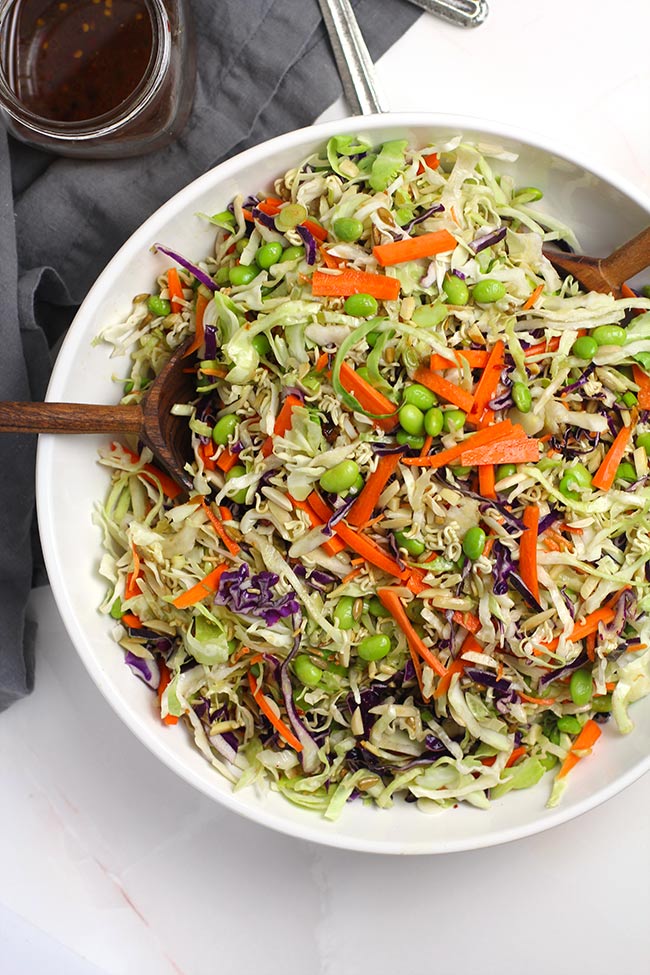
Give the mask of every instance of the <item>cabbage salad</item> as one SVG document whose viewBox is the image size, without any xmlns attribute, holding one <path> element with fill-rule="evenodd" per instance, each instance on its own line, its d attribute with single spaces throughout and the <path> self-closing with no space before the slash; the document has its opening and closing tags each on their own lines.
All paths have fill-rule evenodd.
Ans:
<svg viewBox="0 0 650 975">
<path fill-rule="evenodd" d="M 398 140 L 375 146 L 340 135 L 277 180 L 272 191 L 234 199 L 225 211 L 206 217 L 215 229 L 214 251 L 197 264 L 159 243 L 170 264 L 150 294 L 136 296 L 128 320 L 104 330 L 102 338 L 131 360 L 122 403 L 137 403 L 178 345 L 189 341 L 188 367 L 196 374 L 196 399 L 173 409 L 191 429 L 193 493 L 185 495 L 136 440 L 112 444 L 100 454 L 113 479 L 100 513 L 105 551 L 100 568 L 110 587 L 100 611 L 114 618 L 114 635 L 130 668 L 152 688 L 151 704 L 167 724 L 183 722 L 206 759 L 238 789 L 253 785 L 276 790 L 293 803 L 334 820 L 350 800 L 388 808 L 397 796 L 427 811 L 464 802 L 480 808 L 546 777 L 548 802 L 556 804 L 575 764 L 593 751 L 605 722 L 630 733 L 629 705 L 650 691 L 650 469 L 650 301 L 627 289 L 627 297 L 582 292 L 573 278 L 560 279 L 541 246 L 578 247 L 570 228 L 540 209 L 541 190 L 516 184 L 512 156 L 496 147 L 451 142 L 418 148 Z"/>
</svg>

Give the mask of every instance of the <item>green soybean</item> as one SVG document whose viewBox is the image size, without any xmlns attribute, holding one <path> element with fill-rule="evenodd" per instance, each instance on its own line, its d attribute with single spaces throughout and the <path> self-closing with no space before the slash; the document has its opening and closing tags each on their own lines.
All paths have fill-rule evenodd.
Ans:
<svg viewBox="0 0 650 975">
<path fill-rule="evenodd" d="M 558 758 L 550 753 L 539 759 L 540 763 L 546 771 L 548 771 L 555 767 L 558 763 Z"/>
<path fill-rule="evenodd" d="M 422 411 L 425 412 L 435 406 L 437 401 L 435 394 L 425 386 L 418 384 L 411 384 L 404 390 L 403 399 L 403 403 L 408 404 L 412 404 Z"/>
<path fill-rule="evenodd" d="M 623 462 L 618 465 L 616 475 L 616 479 L 628 482 L 633 482 L 637 480 L 637 473 L 634 465 L 629 462 Z"/>
<path fill-rule="evenodd" d="M 572 701 L 578 706 L 586 705 L 591 699 L 592 695 L 592 675 L 590 670 L 585 668 L 574 671 L 571 677 L 569 688 Z"/>
<path fill-rule="evenodd" d="M 437 407 L 433 407 L 426 412 L 424 419 L 424 427 L 427 434 L 432 437 L 437 437 L 443 429 L 444 417 L 443 411 Z"/>
<path fill-rule="evenodd" d="M 559 718 L 557 722 L 557 729 L 561 732 L 571 735 L 579 734 L 582 729 L 582 725 L 578 718 L 572 715 L 566 715 Z"/>
<path fill-rule="evenodd" d="M 147 306 L 150 313 L 157 317 L 163 317 L 169 315 L 171 311 L 171 305 L 170 301 L 163 299 L 159 296 L 155 295 L 151 295 L 147 302 Z"/>
<path fill-rule="evenodd" d="M 602 346 L 615 345 L 620 346 L 624 344 L 626 340 L 626 330 L 620 326 L 614 325 L 602 325 L 594 328 L 591 334 L 598 346 Z"/>
<path fill-rule="evenodd" d="M 226 414 L 219 419 L 215 425 L 212 432 L 212 437 L 215 444 L 225 446 L 237 427 L 238 421 L 236 415 L 232 414 Z"/>
<path fill-rule="evenodd" d="M 380 333 L 374 330 L 367 333 L 366 337 L 366 341 L 369 347 L 374 348 L 378 339 L 379 339 Z"/>
<path fill-rule="evenodd" d="M 505 285 L 501 282 L 494 279 L 485 278 L 475 284 L 472 290 L 472 295 L 475 301 L 479 303 L 493 303 L 503 298 L 506 293 Z"/>
<path fill-rule="evenodd" d="M 283 206 L 275 217 L 275 226 L 281 232 L 285 232 L 293 229 L 304 222 L 308 216 L 307 210 L 303 205 L 294 203 Z"/>
<path fill-rule="evenodd" d="M 462 549 L 467 558 L 473 561 L 479 558 L 482 554 L 484 550 L 486 542 L 486 535 L 483 529 L 478 526 L 474 526 L 465 533 L 462 543 Z"/>
<path fill-rule="evenodd" d="M 425 549 L 424 543 L 419 539 L 409 536 L 403 531 L 395 531 L 394 536 L 399 547 L 405 549 L 410 555 L 417 556 L 423 553 Z"/>
<path fill-rule="evenodd" d="M 348 493 L 355 495 L 360 493 L 363 488 L 365 483 L 363 478 L 360 473 L 355 480 Z"/>
<path fill-rule="evenodd" d="M 398 415 L 400 424 L 403 430 L 412 435 L 418 436 L 422 435 L 424 428 L 424 414 L 421 409 L 411 403 L 406 403 L 400 409 Z"/>
<path fill-rule="evenodd" d="M 255 266 L 247 266 L 238 264 L 233 266 L 229 270 L 229 279 L 231 284 L 235 287 L 244 286 L 252 282 L 259 273 L 259 269 Z"/>
<path fill-rule="evenodd" d="M 466 415 L 463 411 L 456 409 L 445 410 L 443 414 L 443 428 L 445 432 L 456 432 L 464 427 L 466 419 Z"/>
<path fill-rule="evenodd" d="M 444 278 L 442 287 L 447 300 L 453 305 L 459 306 L 466 305 L 469 299 L 469 288 L 463 279 L 452 273 L 447 273 Z"/>
<path fill-rule="evenodd" d="M 296 657 L 293 663 L 294 672 L 299 681 L 304 685 L 310 687 L 316 687 L 320 682 L 323 675 L 323 671 L 313 663 L 309 656 L 302 654 Z"/>
<path fill-rule="evenodd" d="M 333 617 L 335 622 L 339 629 L 345 630 L 353 628 L 356 624 L 354 613 L 354 605 L 356 601 L 354 597 L 348 596 L 343 596 L 339 598 L 333 612 Z"/>
<path fill-rule="evenodd" d="M 378 306 L 378 302 L 372 295 L 364 293 L 357 293 L 348 297 L 344 304 L 344 310 L 346 314 L 356 317 L 369 318 L 377 315 Z"/>
<path fill-rule="evenodd" d="M 636 445 L 643 448 L 647 454 L 650 454 L 650 432 L 645 432 L 636 437 Z"/>
<path fill-rule="evenodd" d="M 418 306 L 413 313 L 411 320 L 414 324 L 420 327 L 435 327 L 447 318 L 448 314 L 448 309 L 446 305 L 442 303 L 436 303 L 434 304 L 427 304 Z"/>
<path fill-rule="evenodd" d="M 591 705 L 592 710 L 596 713 L 609 713 L 612 709 L 612 695 L 610 693 L 593 698 Z"/>
<path fill-rule="evenodd" d="M 359 644 L 357 648 L 358 656 L 367 662 L 380 660 L 387 656 L 391 649 L 391 640 L 386 634 L 377 634 L 365 637 Z"/>
<path fill-rule="evenodd" d="M 247 473 L 246 468 L 242 465 L 234 465 L 225 475 L 225 481 L 227 482 L 231 480 L 242 476 Z M 245 503 L 248 489 L 247 488 L 243 488 L 228 496 L 236 503 L 241 504 Z"/>
<path fill-rule="evenodd" d="M 424 436 L 408 434 L 405 430 L 399 430 L 396 435 L 396 439 L 398 444 L 410 447 L 412 449 L 420 450 L 424 446 L 425 440 Z"/>
<path fill-rule="evenodd" d="M 346 242 L 355 242 L 360 238 L 363 232 L 363 223 L 357 219 L 342 217 L 335 220 L 332 225 L 335 236 L 340 240 Z"/>
<path fill-rule="evenodd" d="M 377 595 L 372 596 L 368 602 L 368 612 L 373 616 L 377 618 L 386 618 L 391 615 L 381 602 L 381 601 Z"/>
<path fill-rule="evenodd" d="M 578 337 L 573 345 L 572 350 L 573 354 L 584 360 L 591 360 L 596 355 L 598 348 L 598 344 L 594 338 L 587 335 Z"/>
<path fill-rule="evenodd" d="M 322 489 L 329 493 L 343 494 L 347 492 L 354 484 L 360 472 L 357 463 L 351 460 L 344 460 L 339 463 L 324 473 L 320 478 L 319 483 Z"/>
<path fill-rule="evenodd" d="M 591 486 L 592 476 L 585 466 L 581 464 L 576 464 L 567 471 L 560 480 L 559 487 L 560 492 L 569 499 L 574 500 L 579 500 L 581 496 L 581 492 Z"/>
<path fill-rule="evenodd" d="M 259 248 L 255 256 L 255 260 L 259 268 L 264 269 L 268 269 L 279 261 L 283 252 L 283 248 L 281 243 L 276 241 L 272 241 L 264 244 Z"/>
<path fill-rule="evenodd" d="M 496 470 L 496 480 L 498 481 L 514 474 L 517 472 L 517 467 L 513 464 L 504 464 L 498 466 Z"/>
<path fill-rule="evenodd" d="M 299 245 L 293 245 L 288 247 L 284 250 L 280 259 L 280 263 L 290 262 L 300 260 L 304 257 L 304 247 Z"/>
<path fill-rule="evenodd" d="M 251 343 L 253 347 L 260 356 L 266 356 L 271 350 L 271 346 L 268 337 L 261 333 L 253 338 Z"/>
<path fill-rule="evenodd" d="M 449 469 L 455 477 L 466 477 L 472 470 L 471 466 L 456 465 L 454 466 L 450 466 Z"/>
<path fill-rule="evenodd" d="M 243 252 L 249 243 L 249 238 L 243 237 L 238 240 L 235 245 L 235 251 L 239 256 Z"/>
<path fill-rule="evenodd" d="M 216 273 L 215 278 L 216 283 L 221 287 L 222 287 L 230 283 L 229 272 L 229 267 L 220 267 Z"/>
<path fill-rule="evenodd" d="M 514 404 L 521 413 L 526 413 L 530 412 L 532 401 L 531 393 L 528 387 L 523 383 L 519 382 L 515 382 L 512 387 L 512 391 L 511 393 Z"/>
</svg>

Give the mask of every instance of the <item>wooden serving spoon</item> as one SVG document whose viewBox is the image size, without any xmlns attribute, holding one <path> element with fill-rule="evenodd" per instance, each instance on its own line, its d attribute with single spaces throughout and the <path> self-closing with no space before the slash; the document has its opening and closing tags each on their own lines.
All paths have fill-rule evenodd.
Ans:
<svg viewBox="0 0 650 975">
<path fill-rule="evenodd" d="M 650 265 L 650 226 L 605 258 L 595 258 L 584 255 L 566 253 L 554 250 L 549 247 L 543 247 L 543 253 L 559 272 L 572 275 L 586 290 L 604 293 L 611 292 L 618 297 L 623 283 Z"/>
<path fill-rule="evenodd" d="M 193 336 L 175 351 L 151 386 L 141 404 L 133 405 L 99 405 L 44 402 L 0 402 L 0 432 L 29 433 L 95 434 L 99 433 L 122 434 L 137 434 L 142 442 L 151 449 L 157 460 L 183 489 L 190 492 L 194 489 L 192 479 L 183 468 L 191 455 L 191 433 L 186 416 L 175 416 L 170 411 L 175 403 L 187 403 L 196 398 L 195 375 L 184 371 L 188 362 L 183 357 L 193 340 Z"/>
</svg>

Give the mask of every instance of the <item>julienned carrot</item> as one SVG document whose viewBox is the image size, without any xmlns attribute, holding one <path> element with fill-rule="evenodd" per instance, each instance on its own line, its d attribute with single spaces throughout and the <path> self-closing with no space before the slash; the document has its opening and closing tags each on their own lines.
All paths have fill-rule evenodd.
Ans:
<svg viewBox="0 0 650 975">
<path fill-rule="evenodd" d="M 199 443 L 198 450 L 199 455 L 201 458 L 205 469 L 213 472 L 216 468 L 216 462 L 213 457 L 214 446 L 211 441 L 210 443 Z"/>
<path fill-rule="evenodd" d="M 303 746 L 288 726 L 281 720 L 272 707 L 266 697 L 257 686 L 256 681 L 250 670 L 248 672 L 248 682 L 253 698 L 260 709 L 277 731 L 280 736 L 298 752 L 303 751 Z"/>
<path fill-rule="evenodd" d="M 461 674 L 469 662 L 463 658 L 467 652 L 482 652 L 483 648 L 471 633 L 468 634 L 464 641 L 459 655 L 447 669 L 446 673 L 441 678 L 434 692 L 434 698 L 439 698 L 447 693 L 454 674 Z"/>
<path fill-rule="evenodd" d="M 454 446 L 438 453 L 427 457 L 421 457 L 403 458 L 404 465 L 430 467 L 436 469 L 456 462 L 463 452 L 490 444 L 512 435 L 513 431 L 518 430 L 525 436 L 522 427 L 513 426 L 510 420 L 506 419 L 476 432 Z"/>
<path fill-rule="evenodd" d="M 367 477 L 365 484 L 358 497 L 347 515 L 347 520 L 350 525 L 357 527 L 363 525 L 371 518 L 379 499 L 391 476 L 395 473 L 401 457 L 400 453 L 380 455 L 375 471 Z"/>
<path fill-rule="evenodd" d="M 601 734 L 601 728 L 593 719 L 589 719 L 585 724 L 578 736 L 573 743 L 570 750 L 557 774 L 558 779 L 563 778 L 579 761 L 585 755 L 581 753 L 589 754 L 591 750 Z"/>
<path fill-rule="evenodd" d="M 202 498 L 201 506 L 217 534 L 231 555 L 236 556 L 240 550 L 238 543 L 231 538 L 219 519 L 214 513 L 208 504 Z"/>
<path fill-rule="evenodd" d="M 521 579 L 539 603 L 539 591 L 537 557 L 537 546 L 539 515 L 539 509 L 537 505 L 531 504 L 524 509 L 522 521 L 526 527 L 520 538 L 520 556 L 519 560 Z"/>
<path fill-rule="evenodd" d="M 181 609 L 194 605 L 213 593 L 217 590 L 221 576 L 228 566 L 224 563 L 213 570 L 191 588 L 174 599 L 172 603 L 176 608 Z"/>
<path fill-rule="evenodd" d="M 156 481 L 158 482 L 163 493 L 173 501 L 182 491 L 181 487 L 168 475 L 153 464 L 145 464 L 142 468 L 135 473 L 156 486 Z M 120 445 L 123 452 L 135 463 L 139 462 L 139 455 L 125 446 Z"/>
<path fill-rule="evenodd" d="M 283 436 L 290 429 L 292 421 L 292 412 L 294 407 L 303 405 L 301 399 L 293 395 L 289 395 L 285 400 L 276 418 L 274 426 L 274 436 Z M 273 437 L 267 437 L 262 447 L 262 454 L 266 457 L 272 453 L 273 449 Z"/>
<path fill-rule="evenodd" d="M 540 698 L 529 695 L 520 691 L 516 693 L 518 693 L 520 698 L 526 703 L 530 703 L 540 705 L 547 707 L 551 706 L 555 702 L 556 698 Z"/>
<path fill-rule="evenodd" d="M 472 408 L 475 399 L 471 393 L 455 384 L 450 382 L 429 369 L 422 366 L 415 371 L 415 381 L 425 386 L 437 395 L 452 403 L 468 414 Z"/>
<path fill-rule="evenodd" d="M 522 756 L 526 754 L 526 748 L 523 746 L 519 746 L 513 750 L 507 761 L 506 760 L 505 768 L 509 768 L 513 766 Z"/>
<path fill-rule="evenodd" d="M 135 614 L 131 613 L 124 613 L 121 617 L 121 621 L 124 626 L 135 629 L 139 629 L 143 628 L 143 624 L 141 620 Z"/>
<path fill-rule="evenodd" d="M 325 523 L 326 519 L 324 520 L 317 515 L 306 501 L 299 501 L 290 496 L 288 497 L 294 507 L 306 513 L 313 527 L 322 527 Z M 330 539 L 323 541 L 320 546 L 326 554 L 334 556 L 345 549 L 345 543 L 337 535 L 333 535 Z"/>
<path fill-rule="evenodd" d="M 339 258 L 329 252 L 325 246 L 321 245 L 319 249 L 320 252 L 326 267 L 333 269 L 338 269 L 345 263 L 342 258 Z"/>
<path fill-rule="evenodd" d="M 132 544 L 133 570 L 127 576 L 125 584 L 125 599 L 128 600 L 141 595 L 141 591 L 136 581 L 140 578 L 141 568 L 140 557 L 134 544 Z"/>
<path fill-rule="evenodd" d="M 524 354 L 527 358 L 537 355 L 557 351 L 560 343 L 560 336 L 554 337 L 549 340 L 538 343 L 525 349 Z"/>
<path fill-rule="evenodd" d="M 445 229 L 403 240 L 380 245 L 373 247 L 373 255 L 381 266 L 390 266 L 454 250 L 457 242 L 453 236 Z"/>
<path fill-rule="evenodd" d="M 533 438 L 524 437 L 504 438 L 491 444 L 461 452 L 459 461 L 461 465 L 466 466 L 513 463 L 517 464 L 537 461 L 539 457 L 539 442 Z"/>
<path fill-rule="evenodd" d="M 196 296 L 195 315 L 195 338 L 182 357 L 185 358 L 197 350 L 203 345 L 204 339 L 204 329 L 203 320 L 205 311 L 209 303 L 209 299 L 200 292 Z"/>
<path fill-rule="evenodd" d="M 592 479 L 592 486 L 601 490 L 609 490 L 612 486 L 615 480 L 618 467 L 626 450 L 632 431 L 632 426 L 627 427 L 623 427 L 618 433 L 596 473 Z"/>
<path fill-rule="evenodd" d="M 328 237 L 328 233 L 322 226 L 316 222 L 309 219 L 303 222 L 302 226 L 306 228 L 318 241 L 326 241 Z"/>
<path fill-rule="evenodd" d="M 650 409 L 650 376 L 636 363 L 632 365 L 633 373 L 634 382 L 639 386 L 638 401 L 640 409 Z"/>
<path fill-rule="evenodd" d="M 351 269 L 346 269 L 337 274 L 315 271 L 312 277 L 312 292 L 314 296 L 338 296 L 345 297 L 353 294 L 362 293 L 369 294 L 379 300 L 394 300 L 398 298 L 401 286 L 398 279 L 386 275 L 369 273 Z"/>
<path fill-rule="evenodd" d="M 373 541 L 359 532 L 347 525 L 343 520 L 334 525 L 334 530 L 345 544 L 365 560 L 388 574 L 401 579 L 406 575 L 397 562 Z M 333 513 L 316 492 L 312 492 L 308 499 L 309 504 L 318 517 L 325 522 L 331 517 Z"/>
<path fill-rule="evenodd" d="M 444 666 L 426 645 L 417 633 L 407 615 L 399 595 L 392 588 L 379 588 L 377 594 L 384 608 L 391 614 L 398 625 L 403 631 L 410 649 L 420 657 L 435 672 L 442 678 L 447 672 Z"/>
<path fill-rule="evenodd" d="M 434 152 L 429 154 L 422 157 L 422 163 L 432 170 L 438 169 L 439 165 L 439 157 L 438 153 Z M 424 167 L 419 171 L 424 172 Z"/>
<path fill-rule="evenodd" d="M 388 416 L 379 416 L 373 419 L 374 424 L 389 432 L 395 428 L 398 422 L 395 404 L 375 388 L 346 363 L 342 363 L 340 370 L 340 380 L 344 388 L 355 397 L 362 407 L 370 413 L 379 414 L 393 414 Z"/>
<path fill-rule="evenodd" d="M 584 638 L 590 634 L 596 632 L 600 622 L 607 624 L 614 618 L 615 612 L 614 608 L 604 607 L 590 614 L 580 623 L 575 624 L 568 638 L 569 641 L 575 642 Z M 550 651 L 553 652 L 558 648 L 560 638 L 556 637 L 552 641 L 541 644 Z"/>
<path fill-rule="evenodd" d="M 238 459 L 237 455 L 231 452 L 228 448 L 224 448 L 215 462 L 218 469 L 225 473 L 226 473 L 232 469 L 237 463 Z"/>
<path fill-rule="evenodd" d="M 171 679 L 171 675 L 169 669 L 164 661 L 160 661 L 159 667 L 160 671 L 160 677 L 157 692 L 159 703 L 160 706 L 162 700 L 162 696 Z M 172 725 L 178 723 L 178 718 L 174 715 L 169 714 L 161 718 L 165 724 Z"/>
<path fill-rule="evenodd" d="M 257 204 L 257 208 L 267 215 L 273 216 L 278 213 L 282 205 L 282 200 L 273 197 L 269 197 Z"/>
<path fill-rule="evenodd" d="M 495 480 L 495 468 L 493 464 L 485 464 L 479 466 L 478 470 L 479 488 L 479 492 L 482 497 L 496 499 Z"/>
<path fill-rule="evenodd" d="M 496 391 L 504 367 L 505 347 L 503 340 L 498 340 L 490 352 L 489 358 L 474 393 L 473 406 L 468 415 L 468 422 L 473 423 L 480 421 Z"/>
<path fill-rule="evenodd" d="M 443 370 L 457 368 L 460 358 L 465 359 L 471 368 L 484 368 L 489 358 L 489 353 L 483 350 L 465 349 L 455 349 L 450 350 L 457 361 L 456 363 L 437 353 L 431 354 L 428 367 L 432 370 Z"/>
<path fill-rule="evenodd" d="M 180 312 L 184 306 L 183 301 L 184 300 L 183 291 L 178 271 L 175 267 L 170 267 L 167 273 L 167 283 L 172 313 Z"/>
<path fill-rule="evenodd" d="M 452 615 L 452 620 L 456 623 L 462 626 L 471 633 L 475 634 L 481 629 L 482 625 L 480 619 L 477 615 L 467 611 L 462 611 L 456 610 Z"/>
<path fill-rule="evenodd" d="M 539 284 L 529 296 L 526 300 L 521 307 L 522 310 L 527 310 L 531 309 L 544 290 L 544 284 Z"/>
</svg>

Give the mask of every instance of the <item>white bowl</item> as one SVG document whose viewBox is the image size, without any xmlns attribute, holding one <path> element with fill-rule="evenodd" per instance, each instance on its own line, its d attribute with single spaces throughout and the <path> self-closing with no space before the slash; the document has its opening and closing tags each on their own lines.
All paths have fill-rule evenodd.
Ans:
<svg viewBox="0 0 650 975">
<path fill-rule="evenodd" d="M 37 495 L 41 538 L 51 586 L 70 637 L 94 681 L 119 716 L 156 756 L 191 784 L 234 811 L 267 826 L 298 837 L 343 848 L 384 853 L 439 853 L 471 849 L 514 840 L 569 820 L 621 791 L 650 767 L 650 700 L 633 706 L 634 733 L 623 738 L 609 722 L 593 756 L 571 772 L 570 784 L 558 809 L 545 809 L 549 789 L 548 776 L 536 788 L 507 795 L 485 812 L 463 806 L 431 817 L 402 802 L 386 812 L 351 802 L 335 824 L 297 808 L 273 792 L 262 796 L 251 788 L 232 795 L 230 786 L 198 753 L 183 726 L 168 727 L 156 716 L 152 694 L 125 666 L 122 652 L 109 636 L 111 622 L 96 611 L 106 591 L 97 571 L 101 550 L 100 532 L 91 520 L 94 503 L 106 495 L 108 476 L 95 461 L 97 449 L 108 441 L 106 437 L 41 436 L 38 450 Z M 520 154 L 515 168 L 518 184 L 543 187 L 547 209 L 572 225 L 586 253 L 605 254 L 647 225 L 650 206 L 635 189 L 515 130 L 461 117 L 411 114 L 355 118 L 303 129 L 275 139 L 247 151 L 200 177 L 166 203 L 132 235 L 100 276 L 78 312 L 60 351 L 48 391 L 50 401 L 116 403 L 119 389 L 110 376 L 126 374 L 127 362 L 109 358 L 108 347 L 91 343 L 103 325 L 124 319 L 134 295 L 149 291 L 157 275 L 167 268 L 168 258 L 151 253 L 151 243 L 161 240 L 196 261 L 210 251 L 215 231 L 196 213 L 221 211 L 235 194 L 271 188 L 272 181 L 340 131 L 364 134 L 373 142 L 407 137 L 415 146 L 462 133 L 468 140 L 501 145 Z"/>
</svg>

